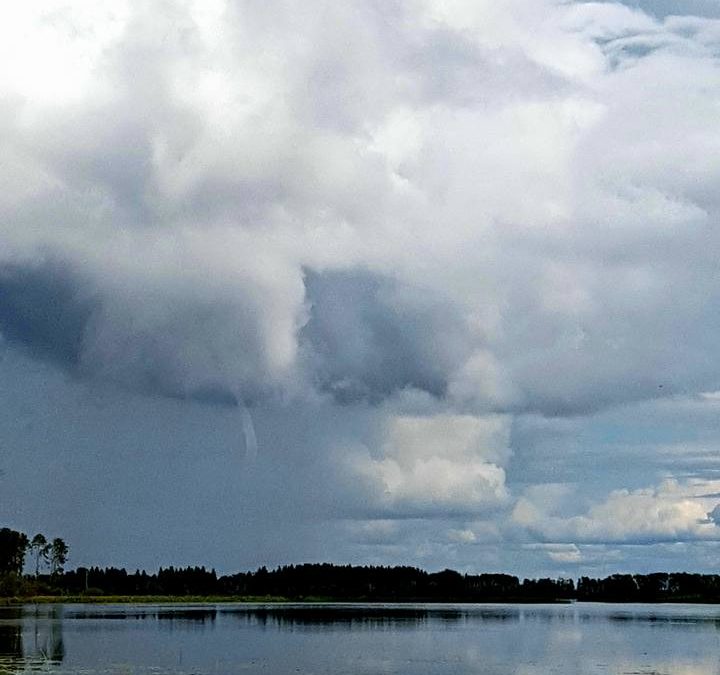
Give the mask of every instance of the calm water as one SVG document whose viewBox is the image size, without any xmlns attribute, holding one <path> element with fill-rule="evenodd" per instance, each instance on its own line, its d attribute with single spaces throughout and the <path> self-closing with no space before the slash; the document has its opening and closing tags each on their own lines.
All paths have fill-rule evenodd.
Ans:
<svg viewBox="0 0 720 675">
<path fill-rule="evenodd" d="M 88 606 L 76 605 L 0 608 L 0 674 L 37 672 L 120 675 L 241 674 L 381 674 L 418 675 L 444 673 L 469 674 L 603 673 L 708 675 L 720 673 L 720 606 L 675 605 L 608 605 L 579 603 L 570 605 L 278 605 L 121 605 Z"/>
</svg>

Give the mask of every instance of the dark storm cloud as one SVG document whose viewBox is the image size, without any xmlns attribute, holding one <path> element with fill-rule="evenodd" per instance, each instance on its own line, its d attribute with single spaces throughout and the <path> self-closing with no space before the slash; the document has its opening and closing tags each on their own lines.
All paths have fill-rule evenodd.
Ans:
<svg viewBox="0 0 720 675">
<path fill-rule="evenodd" d="M 461 361 L 456 344 L 452 350 L 449 340 L 463 331 L 458 317 L 429 293 L 423 299 L 408 301 L 408 293 L 415 294 L 391 278 L 360 271 L 315 273 L 308 269 L 305 274 L 307 321 L 298 336 L 301 351 L 306 355 L 310 381 L 344 405 L 361 400 L 377 403 L 403 389 L 418 389 L 439 398 L 446 394 L 448 372 Z M 23 347 L 37 357 L 52 361 L 74 374 L 98 377 L 112 367 L 86 354 L 86 350 L 97 352 L 100 348 L 91 344 L 106 333 L 102 323 L 108 321 L 103 305 L 111 310 L 117 299 L 88 278 L 84 278 L 68 263 L 53 260 L 22 264 L 7 264 L 0 272 L 0 330 L 8 342 Z M 164 353 L 161 341 L 141 330 L 127 336 L 142 357 L 126 364 L 130 370 L 119 381 L 147 394 L 193 399 L 219 405 L 237 404 L 238 396 L 223 381 L 209 381 L 189 389 L 183 387 L 170 354 Z M 195 315 L 202 314 L 208 322 L 216 321 L 214 309 L 188 305 L 176 330 L 191 331 Z M 248 402 L 259 395 L 245 391 L 244 397 Z"/>
<path fill-rule="evenodd" d="M 75 376 L 102 377 L 102 373 L 86 357 L 87 342 L 92 339 L 97 323 L 103 320 L 102 299 L 99 288 L 93 285 L 68 263 L 52 259 L 22 264 L 18 263 L 8 264 L 0 268 L 0 335 L 11 345 L 18 346 L 35 357 L 52 362 Z M 176 385 L 176 375 L 166 366 L 161 353 L 155 350 L 153 338 L 149 338 L 145 348 L 147 355 L 139 372 L 130 373 L 118 383 L 145 393 L 175 398 L 189 398 L 201 402 L 223 405 L 237 405 L 238 398 L 220 383 L 208 383 L 186 391 Z"/>
<path fill-rule="evenodd" d="M 30 353 L 56 362 L 66 368 L 75 368 L 80 364 L 85 330 L 98 301 L 87 295 L 84 284 L 76 275 L 73 269 L 59 261 L 50 261 L 28 266 L 13 264 L 0 267 L 0 332 L 7 341 L 27 348 Z"/>
<path fill-rule="evenodd" d="M 332 393 L 339 402 L 347 403 L 363 399 L 376 402 L 403 389 L 414 388 L 440 398 L 446 393 L 450 359 L 458 359 L 459 355 L 447 353 L 447 333 L 454 334 L 459 328 L 457 318 L 428 297 L 411 305 L 402 303 L 402 290 L 394 280 L 360 271 L 316 273 L 309 270 L 306 274 L 306 288 L 309 318 L 300 335 L 300 342 L 307 345 L 314 370 L 312 377 L 322 389 Z"/>
</svg>

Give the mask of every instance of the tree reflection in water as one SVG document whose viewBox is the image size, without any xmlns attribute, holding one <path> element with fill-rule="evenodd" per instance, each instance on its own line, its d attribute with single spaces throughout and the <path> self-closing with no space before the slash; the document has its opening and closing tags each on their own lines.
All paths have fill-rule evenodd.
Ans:
<svg viewBox="0 0 720 675">
<path fill-rule="evenodd" d="M 412 630 L 428 624 L 437 624 L 516 622 L 520 621 L 525 610 L 513 607 L 468 607 L 369 604 L 365 605 L 341 604 L 309 605 L 270 605 L 259 607 L 233 607 L 225 609 L 223 613 L 249 625 L 272 625 L 282 628 L 337 628 L 357 630 L 367 630 L 390 629 L 396 631 L 406 629 Z"/>
<path fill-rule="evenodd" d="M 62 632 L 62 607 L 54 605 L 43 606 L 6 608 L 0 612 L 0 674 L 5 675 L 24 672 L 62 663 L 65 656 Z"/>
</svg>

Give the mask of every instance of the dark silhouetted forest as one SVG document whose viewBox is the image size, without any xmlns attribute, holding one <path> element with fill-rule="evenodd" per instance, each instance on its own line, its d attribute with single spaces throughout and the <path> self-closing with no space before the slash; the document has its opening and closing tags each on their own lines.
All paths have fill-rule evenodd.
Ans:
<svg viewBox="0 0 720 675">
<path fill-rule="evenodd" d="M 208 595 L 242 597 L 278 597 L 293 600 L 317 599 L 379 601 L 469 601 L 509 600 L 528 601 L 572 599 L 576 587 L 573 581 L 562 579 L 520 580 L 515 576 L 500 574 L 464 575 L 452 570 L 430 573 L 414 567 L 348 566 L 325 564 L 286 565 L 270 571 L 263 567 L 255 571 L 217 577 L 215 571 L 202 567 L 162 568 L 155 574 L 138 571 L 128 574 L 126 570 L 113 568 L 82 568 L 63 574 L 64 591 L 74 594 L 97 591 L 114 595 Z"/>
<path fill-rule="evenodd" d="M 568 601 L 653 602 L 683 601 L 690 602 L 720 602 L 720 576 L 685 573 L 617 574 L 601 579 L 582 577 L 577 581 L 561 578 L 520 579 L 510 574 L 463 574 L 449 569 L 433 573 L 411 566 L 361 566 L 322 564 L 285 565 L 269 571 L 263 566 L 259 570 L 220 576 L 204 567 L 166 567 L 152 573 L 115 568 L 83 567 L 67 571 L 63 569 L 69 549 L 59 537 L 48 543 L 41 534 L 31 540 L 23 533 L 3 527 L 0 531 L 0 597 L 24 597 L 37 595 L 76 596 L 151 596 L 283 599 L 295 601 L 312 600 L 405 602 L 545 602 Z M 25 573 L 28 552 L 34 573 Z"/>
</svg>

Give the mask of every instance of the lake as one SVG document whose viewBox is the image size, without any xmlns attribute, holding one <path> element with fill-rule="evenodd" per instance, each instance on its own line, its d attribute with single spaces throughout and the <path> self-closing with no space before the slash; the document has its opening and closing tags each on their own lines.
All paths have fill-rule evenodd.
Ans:
<svg viewBox="0 0 720 675">
<path fill-rule="evenodd" d="M 221 604 L 217 605 L 44 605 L 0 608 L 0 673 L 68 673 L 87 675 L 177 675 L 284 674 L 411 675 L 450 673 L 454 675 L 536 674 L 555 673 L 576 675 L 598 673 L 707 675 L 720 673 L 720 606 L 694 605 L 630 605 L 575 603 L 564 605 L 360 605 L 356 604 L 270 605 Z"/>
</svg>

